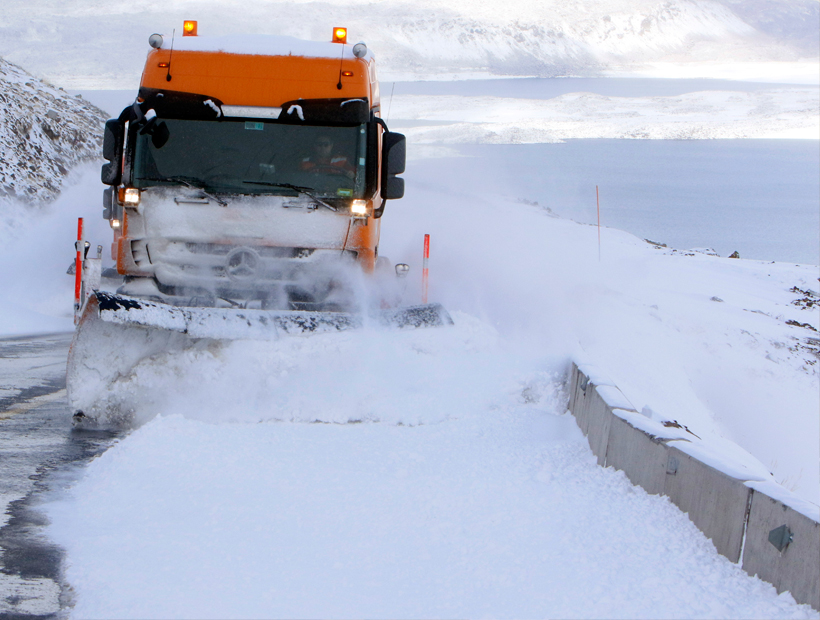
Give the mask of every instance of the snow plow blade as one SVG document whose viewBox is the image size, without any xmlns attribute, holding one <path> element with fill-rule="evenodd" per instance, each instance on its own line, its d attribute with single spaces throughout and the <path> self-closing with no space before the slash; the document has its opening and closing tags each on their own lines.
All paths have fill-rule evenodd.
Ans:
<svg viewBox="0 0 820 620">
<path fill-rule="evenodd" d="M 366 316 L 357 313 L 306 311 L 281 311 L 192 307 L 180 307 L 99 291 L 88 301 L 93 313 L 95 304 L 99 318 L 105 322 L 168 330 L 186 334 L 192 338 L 230 339 L 274 339 L 282 335 L 331 332 L 359 328 L 369 321 L 381 325 L 402 328 L 413 328 L 452 325 L 453 321 L 445 309 L 439 304 L 430 304 L 385 310 Z M 84 312 L 83 321 L 87 320 Z"/>
<path fill-rule="evenodd" d="M 107 394 L 110 385 L 119 378 L 127 377 L 131 369 L 142 360 L 168 351 L 181 350 L 214 340 L 274 340 L 283 336 L 339 332 L 371 325 L 400 328 L 414 328 L 453 325 L 452 319 L 440 304 L 430 304 L 379 311 L 369 314 L 338 312 L 288 311 L 195 307 L 181 307 L 100 291 L 90 294 L 76 330 L 68 357 L 67 386 L 69 405 L 75 413 L 75 421 L 84 418 L 107 418 L 115 422 L 118 415 L 127 413 L 120 403 L 111 402 Z"/>
</svg>

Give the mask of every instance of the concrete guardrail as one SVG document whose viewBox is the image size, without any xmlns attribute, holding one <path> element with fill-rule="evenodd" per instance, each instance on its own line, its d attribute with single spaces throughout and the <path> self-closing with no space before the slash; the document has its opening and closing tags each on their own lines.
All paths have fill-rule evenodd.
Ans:
<svg viewBox="0 0 820 620">
<path fill-rule="evenodd" d="M 571 370 L 570 400 L 569 407 L 600 465 L 623 471 L 629 480 L 652 494 L 661 494 L 670 498 L 714 544 L 718 552 L 741 566 L 747 572 L 773 584 L 778 592 L 789 591 L 797 602 L 810 605 L 820 611 L 820 508 L 797 497 L 776 483 L 753 476 L 743 468 L 714 460 L 699 446 L 687 439 L 687 431 L 681 428 L 669 428 L 640 414 L 614 384 L 592 366 L 573 364 Z"/>
</svg>

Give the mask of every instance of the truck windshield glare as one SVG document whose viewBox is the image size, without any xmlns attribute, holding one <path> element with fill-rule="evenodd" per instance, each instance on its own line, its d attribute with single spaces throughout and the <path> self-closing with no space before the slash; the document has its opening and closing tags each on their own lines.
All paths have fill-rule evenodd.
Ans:
<svg viewBox="0 0 820 620">
<path fill-rule="evenodd" d="M 133 183 L 138 188 L 178 184 L 179 177 L 214 192 L 246 194 L 280 194 L 293 192 L 286 185 L 309 187 L 315 195 L 327 198 L 362 198 L 365 191 L 366 125 L 341 127 L 333 126 L 290 125 L 256 120 L 205 121 L 197 120 L 163 119 L 160 123 L 166 125 L 168 138 L 157 147 L 148 133 L 136 135 Z"/>
</svg>

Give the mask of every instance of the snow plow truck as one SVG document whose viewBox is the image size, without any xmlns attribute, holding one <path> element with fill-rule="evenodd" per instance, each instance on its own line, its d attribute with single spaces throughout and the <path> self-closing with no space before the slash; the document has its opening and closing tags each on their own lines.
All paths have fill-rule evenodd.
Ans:
<svg viewBox="0 0 820 620">
<path fill-rule="evenodd" d="M 453 323 L 441 305 L 402 306 L 397 284 L 407 265 L 392 267 L 379 253 L 380 219 L 388 202 L 404 195 L 405 136 L 389 131 L 381 116 L 375 59 L 364 43 L 348 44 L 346 29 L 334 28 L 331 42 L 314 42 L 275 36 L 198 37 L 196 22 L 185 22 L 182 36 L 152 35 L 136 101 L 105 125 L 103 155 L 104 213 L 113 231 L 112 256 L 122 283 L 115 292 L 100 290 L 100 250 L 91 258 L 80 227 L 77 244 L 75 306 L 77 327 L 68 358 L 67 391 L 77 425 L 124 414 L 105 396 L 112 384 L 141 361 L 154 355 L 215 340 L 260 339 L 355 328 L 370 323 L 401 327 L 427 327 Z"/>
</svg>

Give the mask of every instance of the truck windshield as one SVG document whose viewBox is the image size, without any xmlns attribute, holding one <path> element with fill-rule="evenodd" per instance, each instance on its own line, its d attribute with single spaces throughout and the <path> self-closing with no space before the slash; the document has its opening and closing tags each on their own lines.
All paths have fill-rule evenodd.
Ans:
<svg viewBox="0 0 820 620">
<path fill-rule="evenodd" d="M 135 188 L 179 184 L 181 179 L 214 192 L 249 194 L 292 194 L 294 190 L 280 186 L 286 184 L 308 188 L 316 195 L 324 197 L 363 198 L 365 186 L 366 126 L 332 126 L 294 125 L 243 119 L 215 121 L 164 119 L 155 126 L 153 132 L 163 135 L 163 139 L 154 139 L 147 133 L 137 134 L 132 179 Z"/>
</svg>

